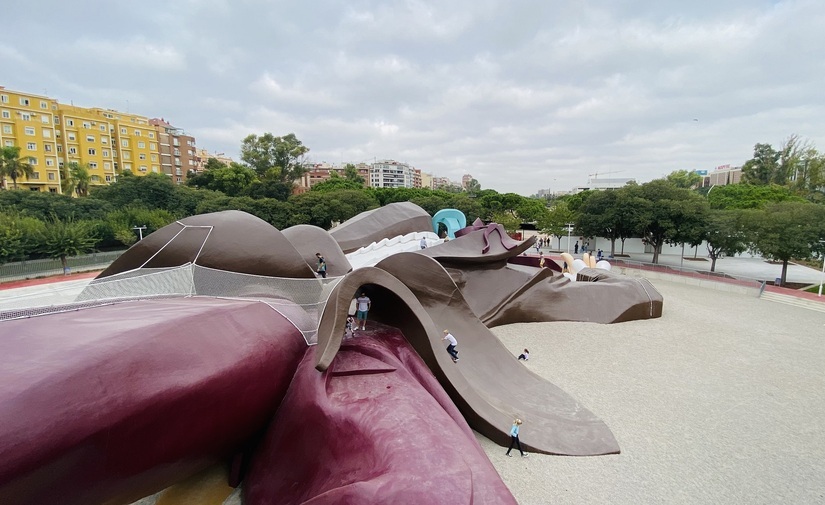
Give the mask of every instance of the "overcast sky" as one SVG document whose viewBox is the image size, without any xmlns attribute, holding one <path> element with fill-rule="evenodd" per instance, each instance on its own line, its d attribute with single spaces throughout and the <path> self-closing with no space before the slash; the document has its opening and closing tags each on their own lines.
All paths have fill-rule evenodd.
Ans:
<svg viewBox="0 0 825 505">
<path fill-rule="evenodd" d="M 124 2 L 13 0 L 4 4 L 0 45 L 0 85 L 84 106 L 97 106 L 164 118 L 195 136 L 199 147 L 237 157 L 241 140 L 250 133 L 295 134 L 310 150 L 310 161 L 336 163 L 394 159 L 456 181 L 469 172 L 486 188 L 529 195 L 540 189 L 563 190 L 586 183 L 590 174 L 648 181 L 680 169 L 709 169 L 726 164 L 739 165 L 751 157 L 756 142 L 778 145 L 795 133 L 825 151 L 825 6 L 821 0 L 583 0 L 321 1 L 193 0 Z"/>
</svg>

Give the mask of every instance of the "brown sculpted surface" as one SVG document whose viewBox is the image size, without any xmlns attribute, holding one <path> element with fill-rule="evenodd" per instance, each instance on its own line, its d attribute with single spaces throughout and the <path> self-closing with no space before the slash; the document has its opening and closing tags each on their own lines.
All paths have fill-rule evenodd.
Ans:
<svg viewBox="0 0 825 505">
<path fill-rule="evenodd" d="M 295 226 L 282 232 L 244 212 L 230 211 L 190 217 L 158 230 L 120 256 L 99 278 L 125 272 L 141 276 L 141 268 L 172 267 L 192 263 L 226 272 L 208 272 L 222 280 L 234 272 L 310 280 L 297 286 L 312 312 L 273 286 L 295 282 L 259 278 L 205 283 L 208 296 L 137 301 L 0 322 L 0 503 L 122 503 L 145 496 L 220 462 L 235 461 L 233 477 L 242 477 L 249 461 L 236 455 L 255 449 L 244 497 L 251 503 L 513 503 L 513 499 L 472 436 L 471 428 L 506 446 L 514 416 L 530 425 L 520 438 L 526 449 L 550 454 L 587 455 L 618 453 L 619 447 L 608 426 L 563 391 L 522 366 L 488 328 L 502 324 L 537 321 L 590 321 L 608 323 L 662 316 L 662 297 L 649 283 L 589 268 L 580 272 L 575 283 L 547 268 L 531 270 L 507 263 L 522 258 L 535 239 L 514 242 L 499 225 L 478 222 L 456 233 L 457 239 L 419 251 L 393 254 L 373 266 L 353 270 L 344 254 L 385 238 L 432 229 L 429 214 L 409 201 L 363 213 L 329 232 L 313 226 Z M 366 331 L 347 341 L 342 338 L 351 300 L 363 291 L 372 301 Z M 325 255 L 331 282 L 315 281 L 315 252 Z M 458 339 L 459 362 L 452 362 L 442 337 L 445 327 Z M 296 324 L 311 335 L 317 320 L 318 346 L 308 347 Z M 279 301 L 271 306 L 259 301 L 218 298 L 235 296 Z M 331 287 L 329 300 L 317 299 Z"/>
<path fill-rule="evenodd" d="M 315 254 L 319 252 L 324 256 L 327 264 L 327 275 L 334 277 L 345 275 L 353 269 L 336 241 L 332 238 L 328 232 L 319 227 L 308 225 L 296 225 L 282 231 L 283 235 L 296 249 L 311 268 L 315 271 L 316 259 Z"/>
<path fill-rule="evenodd" d="M 97 277 L 101 278 L 143 267 L 170 267 L 193 263 L 206 267 L 235 272 L 275 277 L 310 278 L 315 277 L 314 271 L 290 242 L 280 231 L 261 219 L 241 211 L 224 211 L 215 213 L 192 216 L 162 228 L 134 245 Z"/>
<path fill-rule="evenodd" d="M 414 232 L 425 231 L 432 231 L 432 223 L 430 215 L 420 207 L 409 202 L 391 204 L 359 214 L 330 231 L 330 235 L 339 243 L 340 247 L 346 254 L 385 238 L 389 238 Z"/>
</svg>

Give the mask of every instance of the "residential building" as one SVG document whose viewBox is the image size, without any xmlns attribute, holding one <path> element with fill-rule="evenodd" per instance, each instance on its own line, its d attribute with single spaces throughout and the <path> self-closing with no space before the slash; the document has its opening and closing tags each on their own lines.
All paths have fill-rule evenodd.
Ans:
<svg viewBox="0 0 825 505">
<path fill-rule="evenodd" d="M 179 183 L 185 180 L 186 171 L 197 166 L 195 138 L 161 120 L 153 125 L 147 117 L 96 107 L 89 108 L 63 104 L 52 98 L 8 90 L 0 85 L 0 144 L 4 146 L 20 146 L 22 157 L 27 157 L 35 170 L 31 177 L 18 179 L 18 185 L 36 191 L 62 192 L 61 181 L 66 176 L 68 164 L 72 162 L 87 166 L 91 177 L 90 185 L 107 184 L 116 181 L 119 174 L 126 170 L 138 176 L 150 173 L 165 173 Z M 161 154 L 161 133 L 168 147 L 166 165 Z"/>
<path fill-rule="evenodd" d="M 209 153 L 207 149 L 195 147 L 195 161 L 194 172 L 202 172 L 206 163 L 211 157 L 222 163 L 228 166 L 235 161 L 231 157 L 227 156 L 223 152 Z"/>
<path fill-rule="evenodd" d="M 59 165 L 59 157 L 57 137 L 57 101 L 44 96 L 8 90 L 0 85 L 0 145 L 7 147 L 16 146 L 20 147 L 20 158 L 26 158 L 34 170 L 31 177 L 22 177 L 17 179 L 17 188 L 26 188 L 33 191 L 60 192 L 61 175 Z M 1 182 L 3 187 L 10 188 L 12 181 L 8 179 Z"/>
<path fill-rule="evenodd" d="M 433 175 L 429 173 L 427 173 L 421 172 L 420 179 L 421 177 L 421 187 L 424 188 L 429 189 L 433 189 Z"/>
<path fill-rule="evenodd" d="M 369 186 L 379 188 L 388 188 L 405 187 L 412 188 L 414 183 L 414 169 L 407 164 L 391 160 L 384 160 L 373 163 L 370 169 L 370 173 Z"/>
<path fill-rule="evenodd" d="M 161 173 L 168 175 L 176 184 L 182 184 L 185 180 L 188 171 L 196 171 L 198 164 L 198 155 L 194 137 L 187 135 L 184 130 L 173 126 L 162 118 L 154 118 L 149 120 L 149 124 L 154 127 L 158 135 L 159 152 Z"/>
</svg>

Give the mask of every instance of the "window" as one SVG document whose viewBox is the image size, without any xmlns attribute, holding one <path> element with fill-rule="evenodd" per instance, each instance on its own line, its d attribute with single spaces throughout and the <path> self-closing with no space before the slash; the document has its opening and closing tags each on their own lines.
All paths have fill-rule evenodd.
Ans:
<svg viewBox="0 0 825 505">
<path fill-rule="evenodd" d="M 177 183 L 181 183 L 182 181 L 182 177 L 176 177 L 176 181 Z"/>
<path fill-rule="evenodd" d="M 50 124 L 51 122 L 51 117 L 52 116 L 48 115 L 41 114 L 41 122 L 44 124 Z"/>
<path fill-rule="evenodd" d="M 46 161 L 46 166 L 53 167 L 54 165 L 54 160 L 50 158 L 47 158 Z M 50 173 L 49 175 L 51 180 L 53 180 L 53 174 Z"/>
<path fill-rule="evenodd" d="M 40 101 L 40 108 L 46 110 L 48 110 L 48 104 L 44 101 Z"/>
<path fill-rule="evenodd" d="M 122 155 L 123 159 L 127 159 L 125 160 L 131 159 L 131 153 L 127 151 L 125 152 L 123 152 Z"/>
<path fill-rule="evenodd" d="M 39 192 L 40 190 L 40 188 L 36 186 L 35 187 L 31 187 L 29 188 L 31 192 L 32 191 Z"/>
<path fill-rule="evenodd" d="M 95 142 L 95 137 L 92 135 L 87 135 L 86 140 L 88 142 Z"/>
<path fill-rule="evenodd" d="M 73 119 L 67 119 L 66 122 L 67 126 L 74 126 L 74 123 Z"/>
<path fill-rule="evenodd" d="M 42 133 L 43 138 L 51 138 L 51 130 L 49 129 L 44 129 L 43 128 Z"/>
<path fill-rule="evenodd" d="M 30 104 L 30 103 L 29 99 L 20 97 L 19 100 L 20 105 L 29 106 Z"/>
<path fill-rule="evenodd" d="M 92 148 L 88 149 L 88 154 L 91 156 L 95 156 L 96 154 L 96 149 Z"/>
<path fill-rule="evenodd" d="M 145 149 L 146 143 L 142 141 L 141 141 L 139 142 L 138 143 L 138 148 L 143 149 Z"/>
<path fill-rule="evenodd" d="M 58 116 L 54 116 L 54 124 L 56 125 L 60 125 L 60 118 Z"/>
<path fill-rule="evenodd" d="M 142 160 L 146 160 L 146 155 L 144 153 L 140 153 L 139 155 L 139 159 Z"/>
<path fill-rule="evenodd" d="M 51 172 L 49 173 L 48 174 L 48 180 L 52 180 L 51 181 L 55 180 L 55 174 Z M 47 165 L 49 165 L 48 161 L 52 161 L 51 160 L 47 160 Z"/>
<path fill-rule="evenodd" d="M 156 154 L 152 154 L 151 157 L 151 161 L 153 162 L 157 162 L 157 156 Z"/>
<path fill-rule="evenodd" d="M 49 188 L 49 192 L 52 193 L 57 193 L 57 189 L 55 188 Z"/>
<path fill-rule="evenodd" d="M 62 146 L 58 144 L 57 147 L 57 152 L 62 154 L 63 150 Z"/>
<path fill-rule="evenodd" d="M 132 167 L 131 163 L 124 163 L 124 170 L 131 171 Z"/>
<path fill-rule="evenodd" d="M 148 136 L 150 139 L 154 139 L 155 138 L 154 136 L 154 132 L 150 132 L 149 131 Z"/>
<path fill-rule="evenodd" d="M 128 147 L 129 145 L 128 139 L 122 139 L 121 142 L 122 147 Z"/>
<path fill-rule="evenodd" d="M 104 168 L 104 170 L 110 170 L 111 168 L 111 163 L 109 162 L 104 162 L 103 166 Z"/>
<path fill-rule="evenodd" d="M 89 162 L 89 165 L 90 169 L 96 169 L 98 168 L 98 164 L 95 162 Z"/>
<path fill-rule="evenodd" d="M 31 115 L 28 113 L 22 113 L 21 116 L 22 120 L 26 121 L 30 121 L 31 119 Z"/>
<path fill-rule="evenodd" d="M 27 143 L 27 150 L 33 151 L 38 149 L 36 143 L 32 142 L 28 142 L 30 143 Z"/>
<path fill-rule="evenodd" d="M 127 129 L 125 128 L 121 128 L 120 131 L 121 134 L 127 134 Z"/>
<path fill-rule="evenodd" d="M 134 135 L 137 136 L 141 136 L 141 134 L 140 130 L 134 130 Z"/>
<path fill-rule="evenodd" d="M 3 110 L 2 113 L 2 118 L 6 119 L 10 119 L 11 116 L 10 111 L 6 110 Z"/>
<path fill-rule="evenodd" d="M 0 102 L 4 103 L 8 103 L 9 101 L 8 95 L 2 94 L 4 95 L 0 95 Z"/>
<path fill-rule="evenodd" d="M 24 131 L 26 135 L 31 135 L 31 136 L 35 135 L 35 128 L 31 127 L 25 127 Z"/>
<path fill-rule="evenodd" d="M 3 127 L 3 133 L 6 134 L 12 134 L 12 126 L 7 124 L 4 124 Z"/>
<path fill-rule="evenodd" d="M 142 172 L 147 172 L 147 166 L 145 165 L 140 165 L 139 171 L 140 170 Z"/>
<path fill-rule="evenodd" d="M 159 167 L 155 165 L 152 166 L 152 171 L 155 173 L 159 173 Z"/>
<path fill-rule="evenodd" d="M 101 143 L 105 145 L 106 144 L 108 144 L 108 140 L 107 137 L 103 136 L 101 136 Z"/>
<path fill-rule="evenodd" d="M 104 125 L 100 125 L 99 128 L 100 131 L 105 132 L 106 130 L 106 126 Z"/>
<path fill-rule="evenodd" d="M 33 166 L 37 165 L 38 163 L 38 159 L 34 157 L 29 157 L 29 164 Z M 35 173 L 37 173 L 36 171 Z"/>
<path fill-rule="evenodd" d="M 90 179 L 91 179 L 91 182 L 95 183 L 99 183 L 100 179 L 99 176 L 95 175 L 92 175 Z"/>
<path fill-rule="evenodd" d="M 44 151 L 47 152 L 52 152 L 52 145 L 48 143 L 45 143 L 44 146 Z"/>
<path fill-rule="evenodd" d="M 5 147 L 13 147 L 14 145 L 14 141 L 12 140 L 6 140 L 4 141 Z"/>
<path fill-rule="evenodd" d="M 112 179 L 111 175 L 105 175 L 105 181 L 107 182 L 111 182 L 112 180 Z"/>
<path fill-rule="evenodd" d="M 104 149 L 103 151 L 102 149 L 102 156 L 106 158 L 108 158 L 110 156 L 110 152 L 109 151 Z"/>
<path fill-rule="evenodd" d="M 75 147 L 69 147 L 68 152 L 68 154 L 72 155 L 76 155 L 77 153 L 77 148 Z"/>
<path fill-rule="evenodd" d="M 90 129 L 91 127 L 90 123 L 88 122 L 83 122 L 82 126 L 83 126 L 84 129 Z"/>
<path fill-rule="evenodd" d="M 157 144 L 152 142 L 152 143 L 149 144 L 150 148 L 150 150 L 156 151 L 157 149 Z"/>
<path fill-rule="evenodd" d="M 71 132 L 69 132 L 68 135 L 68 140 L 73 141 L 77 140 L 76 139 L 76 137 L 75 133 Z"/>
</svg>

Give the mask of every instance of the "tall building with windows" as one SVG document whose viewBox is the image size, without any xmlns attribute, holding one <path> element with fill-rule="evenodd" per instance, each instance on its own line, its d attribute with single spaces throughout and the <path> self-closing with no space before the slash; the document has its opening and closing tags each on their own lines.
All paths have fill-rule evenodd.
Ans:
<svg viewBox="0 0 825 505">
<path fill-rule="evenodd" d="M 195 144 L 195 138 L 186 134 L 184 130 L 173 126 L 162 118 L 153 118 L 148 121 L 156 130 L 158 134 L 160 153 L 161 172 L 170 176 L 175 183 L 180 184 L 184 182 L 188 171 L 197 171 L 198 161 L 197 148 Z"/>
<path fill-rule="evenodd" d="M 151 173 L 164 173 L 178 183 L 183 183 L 187 170 L 196 168 L 197 161 L 195 139 L 162 120 L 156 121 L 143 116 L 95 107 L 89 108 L 61 104 L 57 100 L 42 96 L 8 90 L 0 85 L 0 145 L 21 147 L 20 155 L 32 165 L 34 172 L 30 178 L 18 178 L 18 186 L 37 191 L 62 192 L 61 182 L 67 175 L 70 162 L 85 165 L 91 175 L 91 186 L 115 182 L 119 174 L 127 171 L 139 176 Z"/>
<path fill-rule="evenodd" d="M 385 188 L 405 187 L 410 188 L 414 187 L 414 169 L 407 164 L 391 160 L 382 160 L 373 163 L 370 169 L 370 176 L 369 183 L 370 187 Z M 420 174 L 418 180 L 420 186 Z"/>
<path fill-rule="evenodd" d="M 26 160 L 32 167 L 34 171 L 31 177 L 21 177 L 17 179 L 18 187 L 36 191 L 53 192 L 60 192 L 61 179 L 56 124 L 56 114 L 58 105 L 56 101 L 44 96 L 8 90 L 0 85 L 0 145 L 7 147 L 20 147 L 20 157 Z M 7 179 L 1 182 L 4 188 L 10 188 L 12 181 Z"/>
</svg>

